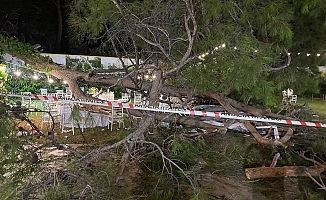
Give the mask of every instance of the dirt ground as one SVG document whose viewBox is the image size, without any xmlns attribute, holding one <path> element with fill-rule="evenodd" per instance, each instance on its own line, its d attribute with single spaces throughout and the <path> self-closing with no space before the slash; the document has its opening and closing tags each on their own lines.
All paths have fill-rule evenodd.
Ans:
<svg viewBox="0 0 326 200">
<path fill-rule="evenodd" d="M 300 181 L 295 178 L 269 179 L 263 180 L 248 180 L 245 176 L 244 170 L 239 172 L 235 172 L 232 176 L 221 173 L 217 171 L 200 171 L 197 175 L 198 181 L 201 189 L 207 193 L 211 199 L 234 199 L 255 200 L 284 199 L 288 200 L 295 199 L 306 199 L 307 193 L 304 186 L 300 185 Z M 120 134 L 126 134 L 129 130 L 129 126 L 127 123 L 125 128 L 118 129 L 116 126 L 113 133 L 106 127 L 100 127 L 93 129 L 87 129 L 82 134 L 78 128 L 73 136 L 71 132 L 62 133 L 58 124 L 55 124 L 55 137 L 61 144 L 77 144 L 76 149 L 80 145 L 99 145 L 114 141 L 117 139 L 115 135 L 116 131 L 123 132 Z M 133 188 L 137 188 L 137 184 L 141 184 L 141 172 L 138 167 L 133 166 L 125 170 L 127 171 L 122 178 L 122 180 L 128 182 Z M 32 121 L 39 127 L 41 127 L 41 115 L 31 117 Z M 51 129 L 48 124 L 44 124 L 42 131 L 46 134 Z M 24 122 L 18 124 L 25 129 L 30 131 L 30 126 Z M 35 142 L 40 143 L 44 142 L 44 139 L 38 138 L 36 133 L 34 136 Z M 215 143 L 221 146 L 225 145 L 225 142 L 232 142 L 228 141 L 222 140 Z M 216 148 L 216 152 L 220 151 L 220 149 Z"/>
</svg>

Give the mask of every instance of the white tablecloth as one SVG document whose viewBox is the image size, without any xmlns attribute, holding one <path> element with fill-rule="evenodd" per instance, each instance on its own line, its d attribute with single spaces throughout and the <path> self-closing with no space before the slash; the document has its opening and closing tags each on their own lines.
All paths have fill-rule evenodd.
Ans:
<svg viewBox="0 0 326 200">
<path fill-rule="evenodd" d="M 107 127 L 108 125 L 108 115 L 103 114 L 99 113 L 94 113 L 86 111 L 80 111 L 80 114 L 81 112 L 83 118 L 84 128 L 93 127 Z"/>
<path fill-rule="evenodd" d="M 79 126 L 76 124 L 74 124 L 75 128 L 80 127 L 80 128 L 99 127 L 107 127 L 108 125 L 108 115 L 103 114 L 99 113 L 95 113 L 86 111 L 79 111 L 81 115 L 82 118 L 80 122 Z M 64 115 L 66 120 L 70 120 L 71 121 L 70 117 L 73 105 L 64 105 L 64 109 L 62 104 L 58 103 L 57 106 L 58 112 L 59 112 L 61 116 Z M 71 127 L 71 123 L 64 123 L 64 126 L 67 127 Z M 62 123 L 61 120 L 60 123 Z M 62 117 L 61 118 L 62 121 Z"/>
<path fill-rule="evenodd" d="M 99 99 L 107 101 L 113 101 L 114 99 L 114 94 L 115 93 L 112 92 L 108 93 L 100 94 L 98 97 Z"/>
</svg>

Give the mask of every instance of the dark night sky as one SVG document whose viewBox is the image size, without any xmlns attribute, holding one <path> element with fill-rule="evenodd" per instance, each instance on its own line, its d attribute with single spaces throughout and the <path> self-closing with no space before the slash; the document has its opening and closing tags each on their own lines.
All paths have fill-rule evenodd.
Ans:
<svg viewBox="0 0 326 200">
<path fill-rule="evenodd" d="M 65 25 L 65 11 L 64 7 L 65 0 L 1 0 L 0 15 L 0 33 L 7 36 L 13 36 L 17 38 L 22 42 L 27 42 L 33 45 L 38 44 L 42 46 L 44 52 L 61 53 L 69 53 L 69 49 L 68 49 Z M 58 28 L 59 27 L 58 20 L 57 2 L 60 1 L 63 20 L 63 36 L 60 45 L 57 44 Z"/>
</svg>

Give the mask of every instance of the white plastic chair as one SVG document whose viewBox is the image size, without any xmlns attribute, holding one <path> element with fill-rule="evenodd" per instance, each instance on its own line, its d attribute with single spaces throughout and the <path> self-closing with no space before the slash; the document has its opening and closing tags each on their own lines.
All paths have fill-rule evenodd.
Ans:
<svg viewBox="0 0 326 200">
<path fill-rule="evenodd" d="M 287 91 L 287 95 L 289 98 L 292 94 L 293 96 L 293 89 L 289 89 L 288 87 Z"/>
<path fill-rule="evenodd" d="M 31 95 L 32 95 L 31 92 L 21 92 L 22 98 L 22 106 L 26 107 L 27 108 L 35 108 L 36 106 L 36 104 L 33 104 L 32 98 Z"/>
<path fill-rule="evenodd" d="M 117 107 L 111 107 L 111 111 L 108 117 L 108 130 L 109 128 L 112 132 L 114 122 L 118 122 L 119 126 L 120 129 L 121 124 L 123 124 L 123 128 L 125 127 L 124 122 L 124 113 L 123 108 Z"/>
<path fill-rule="evenodd" d="M 297 101 L 297 95 L 291 95 L 290 99 L 290 103 L 296 103 Z"/>
<path fill-rule="evenodd" d="M 288 95 L 286 90 L 283 90 L 282 93 L 283 96 L 282 103 L 286 103 L 288 100 Z"/>
<path fill-rule="evenodd" d="M 54 95 L 58 98 L 63 98 L 65 95 L 63 90 L 56 90 L 56 95 Z"/>
<path fill-rule="evenodd" d="M 73 97 L 72 92 L 67 92 L 64 97 L 66 99 L 72 99 Z"/>
<path fill-rule="evenodd" d="M 74 136 L 74 122 L 71 118 L 72 108 L 73 104 L 69 103 L 63 103 L 61 104 L 60 113 L 60 123 L 61 131 L 62 133 L 72 131 L 72 132 Z M 71 128 L 69 129 L 65 129 L 66 127 Z"/>
<path fill-rule="evenodd" d="M 42 115 L 41 128 L 43 128 L 44 123 L 48 123 L 53 124 L 52 119 L 53 117 L 54 123 L 56 120 L 60 120 L 60 113 L 58 108 L 56 102 L 42 101 L 41 105 L 42 107 Z M 51 117 L 52 115 L 52 118 Z"/>
<path fill-rule="evenodd" d="M 114 101 L 114 92 L 109 92 L 108 95 L 108 101 Z"/>
<path fill-rule="evenodd" d="M 130 102 L 130 98 L 128 93 L 122 93 L 122 98 L 117 100 L 120 102 L 125 103 L 126 103 Z"/>
<path fill-rule="evenodd" d="M 135 92 L 134 95 L 134 105 L 142 105 L 143 101 L 142 103 L 142 94 L 140 93 Z"/>
<path fill-rule="evenodd" d="M 47 96 L 47 89 L 42 88 L 40 89 L 41 95 L 42 96 Z"/>
</svg>

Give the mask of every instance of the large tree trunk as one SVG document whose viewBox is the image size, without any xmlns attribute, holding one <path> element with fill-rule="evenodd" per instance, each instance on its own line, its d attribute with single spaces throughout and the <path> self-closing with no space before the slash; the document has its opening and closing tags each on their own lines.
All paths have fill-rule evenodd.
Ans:
<svg viewBox="0 0 326 200">
<path fill-rule="evenodd" d="M 116 179 L 116 184 L 119 181 L 122 175 L 131 155 L 129 154 L 131 153 L 134 146 L 134 141 L 140 140 L 144 140 L 144 133 L 149 126 L 153 123 L 154 117 L 153 113 L 149 113 L 145 115 L 144 115 L 139 125 L 137 130 L 134 132 L 132 134 L 131 140 L 130 140 L 128 145 L 126 142 L 125 147 L 126 149 L 122 158 L 119 165 L 119 168 Z M 151 89 L 149 92 L 149 106 L 155 105 L 158 98 L 159 92 L 162 86 L 163 79 L 162 78 L 162 72 L 159 70 L 155 72 L 156 78 L 153 82 L 152 85 Z"/>
<path fill-rule="evenodd" d="M 115 85 L 133 90 L 150 91 L 154 89 L 153 82 L 149 81 L 144 81 L 141 86 L 141 88 L 128 78 L 122 78 L 109 75 L 105 73 L 100 74 L 96 74 L 96 72 L 83 72 L 66 69 L 60 66 L 54 65 L 56 64 L 46 62 L 38 58 L 29 59 L 25 59 L 19 56 L 16 56 L 26 61 L 26 63 L 33 65 L 36 69 L 40 69 L 47 67 L 54 70 L 48 72 L 52 75 L 60 79 L 67 81 L 74 94 L 75 97 L 81 99 L 94 99 L 94 97 L 88 96 L 83 93 L 78 86 L 78 82 L 82 80 L 89 83 L 98 83 L 102 84 Z M 238 115 L 240 111 L 245 111 L 248 115 L 263 116 L 271 116 L 279 118 L 285 118 L 280 115 L 271 114 L 269 110 L 258 109 L 241 103 L 234 100 L 230 98 L 226 97 L 226 94 L 221 94 L 209 92 L 204 96 L 212 98 L 219 101 L 219 102 L 224 108 L 227 111 L 231 114 Z M 160 93 L 165 93 L 174 96 L 180 97 L 188 94 L 186 89 L 178 87 L 164 85 L 162 81 L 159 89 L 157 90 L 157 94 L 151 97 L 153 101 L 158 101 L 158 97 Z M 271 143 L 269 139 L 262 138 L 256 130 L 254 126 L 248 122 L 245 122 L 247 128 L 257 140 L 260 143 L 264 145 L 279 145 L 286 147 L 283 140 L 275 140 Z M 191 120 L 185 119 L 180 117 L 179 122 L 189 123 L 192 120 L 191 124 L 195 126 L 199 124 L 203 127 L 210 125 L 205 124 L 199 120 L 201 118 L 191 118 Z M 138 112 L 134 110 L 130 110 L 130 112 Z M 226 129 L 228 124 L 225 125 L 224 130 Z M 193 121 L 197 119 L 197 122 Z M 290 134 L 286 135 L 290 137 Z"/>
<path fill-rule="evenodd" d="M 260 116 L 263 114 L 268 114 L 269 112 L 265 110 L 256 109 L 256 108 L 243 104 L 240 103 L 229 98 L 226 98 L 223 94 L 209 93 L 210 97 L 211 97 L 218 101 L 230 114 L 239 115 L 239 111 L 232 105 L 234 105 L 241 109 L 239 110 L 245 110 L 256 116 Z M 241 120 L 239 121 L 245 125 L 245 126 L 253 136 L 258 142 L 259 143 L 263 145 L 270 145 L 281 146 L 285 148 L 287 147 L 284 143 L 288 141 L 291 137 L 293 133 L 293 129 L 289 128 L 285 136 L 280 139 L 274 139 L 266 138 L 261 136 L 253 125 L 248 121 L 245 121 Z M 233 102 L 232 104 L 229 102 Z"/>
<path fill-rule="evenodd" d="M 309 173 L 312 176 L 317 176 L 321 173 L 326 170 L 325 166 L 319 166 L 315 165 L 317 166 L 308 166 L 310 167 L 302 166 L 293 166 L 273 167 L 266 167 L 250 168 L 246 168 L 245 171 L 246 177 L 249 179 L 272 178 L 270 177 L 287 177 L 308 176 Z"/>
</svg>

